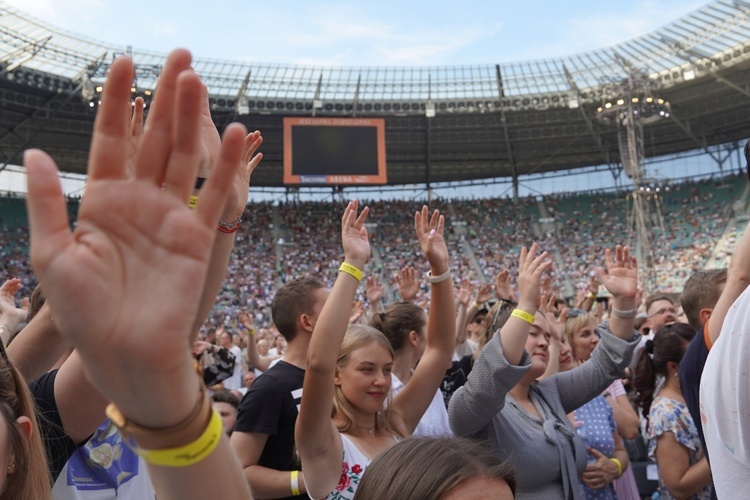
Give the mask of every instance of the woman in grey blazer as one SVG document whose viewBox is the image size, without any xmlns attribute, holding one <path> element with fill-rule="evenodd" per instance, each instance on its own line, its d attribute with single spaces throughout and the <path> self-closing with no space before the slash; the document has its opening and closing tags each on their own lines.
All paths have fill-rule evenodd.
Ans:
<svg viewBox="0 0 750 500">
<path fill-rule="evenodd" d="M 549 327 L 546 317 L 538 311 L 540 296 L 540 278 L 551 264 L 545 251 L 539 256 L 536 242 L 529 250 L 523 248 L 520 255 L 518 280 L 520 294 L 518 306 L 497 334 L 493 335 L 480 354 L 465 385 L 456 392 L 450 402 L 449 413 L 451 427 L 457 436 L 467 436 L 484 441 L 503 458 L 515 466 L 519 480 L 516 495 L 520 500 L 533 498 L 582 499 L 583 493 L 579 477 L 587 467 L 585 444 L 578 438 L 566 415 L 600 394 L 622 374 L 640 337 L 633 327 L 636 309 L 637 267 L 627 247 L 617 246 L 614 253 L 609 250 L 605 252 L 606 268 L 599 268 L 599 278 L 614 298 L 610 323 L 597 329 L 601 340 L 590 361 L 572 370 L 537 381 L 545 370 L 548 357 Z"/>
</svg>

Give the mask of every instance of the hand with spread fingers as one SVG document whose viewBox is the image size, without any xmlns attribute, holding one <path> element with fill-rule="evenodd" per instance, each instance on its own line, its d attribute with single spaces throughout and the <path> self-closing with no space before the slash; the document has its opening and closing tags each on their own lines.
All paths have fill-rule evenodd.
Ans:
<svg viewBox="0 0 750 500">
<path fill-rule="evenodd" d="M 137 144 L 133 172 L 127 171 L 133 135 L 130 90 L 135 70 L 129 57 L 118 58 L 111 66 L 94 126 L 88 168 L 86 195 L 80 207 L 76 229 L 71 233 L 57 169 L 51 158 L 40 151 L 28 150 L 23 158 L 28 174 L 28 206 L 31 240 L 31 258 L 61 333 L 76 347 L 95 386 L 131 420 L 151 429 L 171 428 L 193 414 L 200 382 L 194 371 L 191 350 L 196 332 L 194 327 L 216 235 L 216 225 L 226 204 L 243 147 L 244 126 L 234 124 L 227 127 L 210 176 L 201 189 L 201 201 L 193 211 L 187 205 L 202 161 L 201 132 L 201 81 L 190 67 L 191 57 L 186 50 L 175 50 L 165 64 L 147 122 Z M 207 493 L 184 471 L 155 467 L 151 473 L 161 498 L 198 498 Z M 225 439 L 221 438 L 218 450 L 191 469 L 214 473 L 222 469 L 227 488 L 249 489 Z"/>
<path fill-rule="evenodd" d="M 406 266 L 400 271 L 402 272 L 396 274 L 395 279 L 402 300 L 405 301 L 410 302 L 414 300 L 419 290 L 420 283 L 420 279 L 416 270 L 410 266 Z"/>
<path fill-rule="evenodd" d="M 605 268 L 598 268 L 598 275 L 600 280 L 610 293 L 616 298 L 620 297 L 634 299 L 637 292 L 637 263 L 635 258 L 630 255 L 629 248 L 617 245 L 614 253 L 609 249 L 605 250 Z"/>
<path fill-rule="evenodd" d="M 415 230 L 422 250 L 429 262 L 433 276 L 438 276 L 449 270 L 449 254 L 446 242 L 443 237 L 444 225 L 445 220 L 438 210 L 434 210 L 431 217 L 427 206 L 425 205 L 422 210 L 415 213 Z"/>
<path fill-rule="evenodd" d="M 460 287 L 457 294 L 457 300 L 459 304 L 465 307 L 468 306 L 473 290 L 473 286 L 470 280 L 466 277 L 462 278 L 460 283 Z"/>
</svg>

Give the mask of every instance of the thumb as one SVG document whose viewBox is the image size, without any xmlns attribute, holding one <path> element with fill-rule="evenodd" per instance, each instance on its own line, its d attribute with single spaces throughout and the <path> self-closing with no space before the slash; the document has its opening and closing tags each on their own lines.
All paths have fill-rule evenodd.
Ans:
<svg viewBox="0 0 750 500">
<path fill-rule="evenodd" d="M 608 458 L 608 457 L 599 451 L 592 447 L 587 450 L 597 459 L 597 460 L 601 458 Z"/>
<path fill-rule="evenodd" d="M 65 200 L 58 176 L 58 170 L 53 160 L 44 152 L 37 150 L 27 150 L 24 155 L 24 163 L 27 173 L 27 210 L 29 219 L 31 250 L 31 259 L 37 273 L 43 275 L 48 264 L 56 254 L 69 245 L 72 241 L 72 236 L 69 225 Z"/>
</svg>

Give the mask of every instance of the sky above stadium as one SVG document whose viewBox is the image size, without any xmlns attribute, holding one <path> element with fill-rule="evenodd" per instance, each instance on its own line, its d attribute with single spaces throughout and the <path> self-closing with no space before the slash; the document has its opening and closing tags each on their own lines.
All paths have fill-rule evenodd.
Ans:
<svg viewBox="0 0 750 500">
<path fill-rule="evenodd" d="M 235 0 L 160 2 L 137 0 L 118 2 L 107 0 L 7 0 L 9 4 L 55 26 L 104 42 L 161 52 L 180 46 L 188 48 L 198 57 L 246 61 L 337 66 L 389 66 L 491 64 L 568 55 L 614 44 L 655 30 L 705 4 L 705 0 L 566 1 L 538 0 L 507 2 L 496 0 L 464 0 L 459 2 L 411 0 L 381 0 L 377 2 L 320 0 L 312 2 L 277 0 L 262 2 Z"/>
</svg>

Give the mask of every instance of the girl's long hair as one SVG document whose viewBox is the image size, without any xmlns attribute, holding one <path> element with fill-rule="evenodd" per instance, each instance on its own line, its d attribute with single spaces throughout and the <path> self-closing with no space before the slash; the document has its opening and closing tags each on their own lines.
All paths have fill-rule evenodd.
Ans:
<svg viewBox="0 0 750 500">
<path fill-rule="evenodd" d="M 337 369 L 341 370 L 348 362 L 353 352 L 371 343 L 375 343 L 385 348 L 393 358 L 394 352 L 390 343 L 383 333 L 372 327 L 363 325 L 350 325 L 345 335 L 337 361 Z M 349 432 L 355 427 L 354 420 L 354 412 L 351 404 L 345 397 L 341 388 L 337 385 L 334 390 L 334 402 L 332 412 L 332 417 L 337 416 L 343 421 L 337 425 L 339 432 L 345 433 Z M 385 431 L 390 434 L 394 432 L 390 424 L 389 412 L 390 402 L 390 393 L 385 406 L 377 415 L 374 432 Z"/>
<path fill-rule="evenodd" d="M 27 385 L 21 374 L 8 360 L 4 349 L 0 346 L 2 350 L 0 358 L 0 412 L 8 437 L 8 450 L 0 451 L 13 457 L 9 459 L 8 464 L 14 463 L 14 471 L 7 474 L 6 487 L 0 496 L 0 500 L 47 500 L 51 498 L 51 480 L 47 465 L 47 460 L 38 424 L 34 401 Z M 27 438 L 26 432 L 16 420 L 23 415 L 30 419 L 32 428 L 31 436 Z"/>
</svg>

